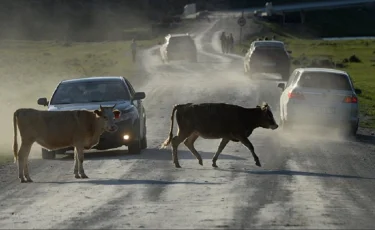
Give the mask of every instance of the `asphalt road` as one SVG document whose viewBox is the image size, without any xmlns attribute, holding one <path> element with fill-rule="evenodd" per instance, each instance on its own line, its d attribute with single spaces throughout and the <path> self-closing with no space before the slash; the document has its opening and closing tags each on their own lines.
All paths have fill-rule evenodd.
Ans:
<svg viewBox="0 0 375 230">
<path fill-rule="evenodd" d="M 243 75 L 241 58 L 231 55 L 222 55 L 218 50 L 217 35 L 222 28 L 227 28 L 231 19 L 218 24 L 205 22 L 195 31 L 197 44 L 200 50 L 197 64 L 178 62 L 163 65 L 154 47 L 144 53 L 143 66 L 149 77 L 137 90 L 146 92 L 145 107 L 148 115 L 147 119 L 149 148 L 140 155 L 125 155 L 123 149 L 93 154 L 86 154 L 85 169 L 90 179 L 78 181 L 72 177 L 73 161 L 71 155 L 55 160 L 33 160 L 30 170 L 34 183 L 20 184 L 16 174 L 12 174 L 13 179 L 2 183 L 0 190 L 0 228 L 71 228 L 150 228 L 154 229 L 237 228 L 345 228 L 356 229 L 373 228 L 375 221 L 375 200 L 374 141 L 354 140 L 344 141 L 327 132 L 322 135 L 307 135 L 310 131 L 301 131 L 296 134 L 261 129 L 257 129 L 250 138 L 261 161 L 262 169 L 256 166 L 248 150 L 242 144 L 230 142 L 218 159 L 218 169 L 211 168 L 211 161 L 220 141 L 199 139 L 195 145 L 204 160 L 201 167 L 185 146 L 180 145 L 179 154 L 181 169 L 174 168 L 171 159 L 171 149 L 159 150 L 159 145 L 168 137 L 171 110 L 174 104 L 190 102 L 226 102 L 252 107 L 265 99 L 274 109 L 274 115 L 278 117 L 277 106 L 279 92 L 276 80 L 250 80 Z"/>
</svg>

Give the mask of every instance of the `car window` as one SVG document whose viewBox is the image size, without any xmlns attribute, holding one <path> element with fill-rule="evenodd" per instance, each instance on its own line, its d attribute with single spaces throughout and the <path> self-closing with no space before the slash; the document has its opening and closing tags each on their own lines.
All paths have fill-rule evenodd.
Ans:
<svg viewBox="0 0 375 230">
<path fill-rule="evenodd" d="M 351 85 L 349 81 L 349 79 L 347 75 L 338 73 L 320 72 L 306 72 L 301 75 L 298 84 L 300 87 L 313 88 L 323 89 L 340 90 L 352 90 Z"/>
<path fill-rule="evenodd" d="M 193 46 L 195 45 L 193 39 L 189 36 L 178 36 L 174 37 L 170 37 L 169 40 L 169 46 L 173 47 L 176 46 Z"/>
<path fill-rule="evenodd" d="M 117 101 L 130 100 L 130 94 L 128 89 L 122 82 L 116 81 L 95 81 L 93 82 L 81 82 L 63 83 L 58 86 L 54 94 L 50 104 L 54 105 L 63 104 L 88 103 L 92 102 L 96 102 Z"/>
<path fill-rule="evenodd" d="M 125 81 L 130 91 L 130 94 L 133 96 L 135 94 L 135 90 L 134 89 L 128 80 L 124 78 Z"/>
</svg>

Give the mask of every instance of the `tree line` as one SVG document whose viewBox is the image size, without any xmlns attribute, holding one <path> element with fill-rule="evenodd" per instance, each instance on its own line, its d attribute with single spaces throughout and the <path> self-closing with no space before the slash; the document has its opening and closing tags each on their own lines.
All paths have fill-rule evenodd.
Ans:
<svg viewBox="0 0 375 230">
<path fill-rule="evenodd" d="M 159 23 L 165 21 L 169 17 L 182 14 L 184 5 L 191 3 L 197 3 L 197 10 L 217 10 L 246 7 L 261 6 L 265 4 L 265 0 L 237 0 L 235 1 L 227 0 L 124 0 L 0 0 L 0 39 L 44 40 L 60 40 L 69 39 L 77 41 L 97 41 L 119 39 L 123 30 L 128 28 L 147 27 L 154 23 Z M 274 0 L 273 3 L 282 2 L 288 2 L 296 0 Z"/>
</svg>

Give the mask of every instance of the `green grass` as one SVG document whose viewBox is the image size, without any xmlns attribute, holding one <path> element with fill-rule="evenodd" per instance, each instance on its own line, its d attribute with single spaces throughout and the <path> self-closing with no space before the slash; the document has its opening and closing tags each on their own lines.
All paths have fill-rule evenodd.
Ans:
<svg viewBox="0 0 375 230">
<path fill-rule="evenodd" d="M 355 87 L 361 89 L 363 93 L 359 96 L 361 119 L 360 127 L 375 128 L 375 79 L 373 75 L 375 68 L 375 40 L 358 40 L 336 41 L 326 41 L 314 39 L 314 31 L 310 33 L 310 28 L 297 26 L 286 28 L 273 24 L 268 23 L 264 23 L 266 30 L 261 33 L 249 37 L 242 45 L 237 45 L 235 52 L 243 54 L 242 50 L 247 48 L 252 41 L 261 35 L 270 37 L 276 34 L 276 39 L 286 42 L 287 49 L 292 51 L 293 60 L 299 60 L 301 62 L 303 56 L 308 58 L 307 63 L 311 63 L 312 60 L 320 60 L 325 59 L 338 63 L 342 63 L 343 59 L 348 58 L 353 55 L 357 56 L 362 61 L 359 63 L 345 63 L 346 67 L 338 68 L 348 72 L 352 77 Z M 293 69 L 305 65 L 305 63 L 297 63 L 293 61 Z"/>
</svg>

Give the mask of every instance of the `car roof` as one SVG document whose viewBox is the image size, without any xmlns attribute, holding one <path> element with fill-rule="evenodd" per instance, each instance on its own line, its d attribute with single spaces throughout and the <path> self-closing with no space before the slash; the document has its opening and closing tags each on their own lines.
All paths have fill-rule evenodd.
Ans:
<svg viewBox="0 0 375 230">
<path fill-rule="evenodd" d="M 104 81 L 116 81 L 121 80 L 124 78 L 121 76 L 91 76 L 93 77 L 78 78 L 66 80 L 61 81 L 60 84 L 71 83 L 87 82 Z"/>
<path fill-rule="evenodd" d="M 296 70 L 303 72 L 323 72 L 332 73 L 348 75 L 349 74 L 345 71 L 340 70 L 331 68 L 322 68 L 314 67 L 316 68 L 309 67 L 307 68 L 297 68 Z"/>
<path fill-rule="evenodd" d="M 187 33 L 181 33 L 177 34 L 169 34 L 165 37 L 186 37 L 186 36 L 190 37 L 191 36 Z"/>
</svg>

